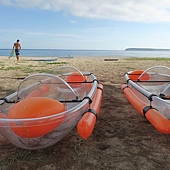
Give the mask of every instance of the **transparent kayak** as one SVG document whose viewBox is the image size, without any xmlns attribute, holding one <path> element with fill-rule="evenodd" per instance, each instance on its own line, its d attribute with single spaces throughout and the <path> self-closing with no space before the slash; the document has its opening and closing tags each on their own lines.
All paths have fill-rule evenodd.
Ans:
<svg viewBox="0 0 170 170">
<path fill-rule="evenodd" d="M 31 150 L 44 148 L 55 144 L 69 133 L 79 122 L 83 118 L 84 113 L 89 112 L 87 113 L 97 116 L 89 110 L 94 110 L 91 107 L 93 102 L 95 110 L 99 113 L 101 101 L 102 96 L 98 89 L 99 84 L 96 78 L 92 73 L 86 72 L 82 72 L 73 67 L 66 66 L 55 69 L 52 74 L 48 74 L 40 73 L 31 75 L 25 78 L 21 83 L 18 88 L 16 92 L 0 100 L 0 133 L 14 145 L 17 147 Z M 85 133 L 89 133 L 88 136 L 93 132 L 94 124 L 91 128 L 89 132 L 86 132 L 87 126 L 83 124 L 84 128 L 80 125 L 81 130 Z M 102 89 L 102 85 L 101 85 L 100 92 Z M 100 100 L 96 100 L 98 97 Z M 89 122 L 87 119 L 87 123 Z"/>
<path fill-rule="evenodd" d="M 131 71 L 125 74 L 125 78 L 127 82 L 127 84 L 122 85 L 121 88 L 123 91 L 125 95 L 132 105 L 160 132 L 165 134 L 169 134 L 170 132 L 170 78 L 170 68 L 169 68 L 165 66 L 156 66 L 149 68 L 146 70 L 139 70 Z"/>
</svg>

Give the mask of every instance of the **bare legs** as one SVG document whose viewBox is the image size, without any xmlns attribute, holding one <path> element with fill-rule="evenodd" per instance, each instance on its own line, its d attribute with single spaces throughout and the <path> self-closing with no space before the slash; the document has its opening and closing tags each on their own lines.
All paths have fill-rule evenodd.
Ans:
<svg viewBox="0 0 170 170">
<path fill-rule="evenodd" d="M 19 61 L 19 55 L 16 55 L 17 61 Z"/>
</svg>

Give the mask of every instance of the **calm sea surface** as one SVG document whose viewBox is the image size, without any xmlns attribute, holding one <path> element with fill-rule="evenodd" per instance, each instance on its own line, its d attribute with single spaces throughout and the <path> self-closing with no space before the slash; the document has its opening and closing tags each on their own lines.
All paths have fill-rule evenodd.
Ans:
<svg viewBox="0 0 170 170">
<path fill-rule="evenodd" d="M 67 56 L 76 57 L 85 57 L 83 56 L 89 57 L 93 56 L 98 57 L 114 57 L 118 58 L 137 57 L 163 57 L 170 58 L 170 50 L 161 50 L 141 51 L 134 51 L 116 50 L 72 50 L 54 49 L 22 49 L 21 52 L 21 57 L 48 57 L 69 57 Z M 9 56 L 11 52 L 11 49 L 0 49 L 0 56 Z"/>
</svg>

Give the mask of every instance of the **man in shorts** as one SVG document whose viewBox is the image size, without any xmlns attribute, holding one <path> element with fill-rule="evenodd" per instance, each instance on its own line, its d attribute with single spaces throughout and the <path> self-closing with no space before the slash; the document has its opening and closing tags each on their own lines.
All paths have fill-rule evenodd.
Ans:
<svg viewBox="0 0 170 170">
<path fill-rule="evenodd" d="M 16 40 L 18 41 L 14 43 L 13 48 L 14 49 L 15 47 L 15 52 L 17 60 L 18 61 L 19 61 L 19 57 L 21 48 L 21 46 L 19 42 L 19 40 Z"/>
</svg>

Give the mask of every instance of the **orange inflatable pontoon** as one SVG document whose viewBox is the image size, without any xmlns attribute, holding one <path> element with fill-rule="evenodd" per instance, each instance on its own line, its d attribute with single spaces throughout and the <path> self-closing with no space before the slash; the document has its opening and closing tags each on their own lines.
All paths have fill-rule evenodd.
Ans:
<svg viewBox="0 0 170 170">
<path fill-rule="evenodd" d="M 87 139 L 91 134 L 94 128 L 96 123 L 96 119 L 98 115 L 99 115 L 101 102 L 102 98 L 102 94 L 103 86 L 100 84 L 99 83 L 97 90 L 97 91 L 91 104 L 90 103 L 90 108 L 86 111 L 80 120 L 77 126 L 78 131 L 79 135 L 85 139 Z"/>
</svg>

